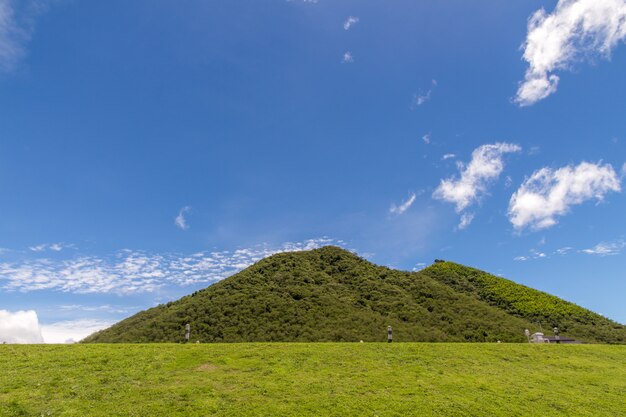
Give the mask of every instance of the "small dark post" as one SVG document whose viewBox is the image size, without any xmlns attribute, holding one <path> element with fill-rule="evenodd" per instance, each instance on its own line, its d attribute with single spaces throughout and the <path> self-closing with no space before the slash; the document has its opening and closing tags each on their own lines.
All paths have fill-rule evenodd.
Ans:
<svg viewBox="0 0 626 417">
<path fill-rule="evenodd" d="M 185 342 L 189 342 L 190 336 L 190 324 L 186 324 L 185 329 Z"/>
<path fill-rule="evenodd" d="M 390 324 L 387 329 L 387 333 L 388 343 L 391 343 L 393 339 L 393 336 L 392 331 L 393 333 L 392 327 Z"/>
<path fill-rule="evenodd" d="M 559 344 L 560 342 L 559 330 L 558 327 L 554 327 L 553 330 L 555 335 L 556 343 Z"/>
</svg>

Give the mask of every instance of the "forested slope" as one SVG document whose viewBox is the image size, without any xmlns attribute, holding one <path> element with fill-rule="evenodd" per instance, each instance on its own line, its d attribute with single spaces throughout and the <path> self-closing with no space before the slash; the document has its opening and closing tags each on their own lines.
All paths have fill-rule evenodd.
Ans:
<svg viewBox="0 0 626 417">
<path fill-rule="evenodd" d="M 185 323 L 191 324 L 191 340 L 203 342 L 303 341 L 385 341 L 387 325 L 393 326 L 395 341 L 430 341 L 479 342 L 492 341 L 525 342 L 524 329 L 538 330 L 537 318 L 544 326 L 550 318 L 559 318 L 564 335 L 570 334 L 585 341 L 623 342 L 623 327 L 589 311 L 553 297 L 467 267 L 451 263 L 437 264 L 419 273 L 409 273 L 375 265 L 343 249 L 331 246 L 309 251 L 278 254 L 267 258 L 241 272 L 181 299 L 139 313 L 87 338 L 84 342 L 177 342 L 183 340 Z M 544 306 L 539 316 L 526 310 L 534 304 Z"/>
</svg>

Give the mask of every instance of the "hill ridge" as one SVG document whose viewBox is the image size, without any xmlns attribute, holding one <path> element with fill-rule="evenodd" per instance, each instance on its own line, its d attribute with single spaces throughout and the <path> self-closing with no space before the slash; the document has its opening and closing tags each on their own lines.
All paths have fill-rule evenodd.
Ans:
<svg viewBox="0 0 626 417">
<path fill-rule="evenodd" d="M 308 251 L 279 253 L 266 258 L 240 272 L 185 297 L 141 312 L 86 338 L 83 342 L 182 342 L 185 324 L 191 323 L 191 340 L 203 342 L 354 341 L 385 341 L 387 325 L 394 326 L 394 340 L 405 341 L 492 342 L 525 342 L 524 329 L 535 331 L 557 319 L 563 334 L 591 342 L 626 343 L 626 328 L 582 307 L 566 309 L 566 315 L 557 316 L 541 309 L 547 300 L 554 303 L 553 297 L 567 306 L 571 304 L 557 298 L 503 279 L 479 270 L 450 262 L 440 262 L 419 272 L 407 272 L 376 265 L 351 252 L 333 245 Z M 515 294 L 526 297 L 528 303 L 520 305 L 513 302 Z M 531 300 L 539 300 L 535 311 L 523 310 L 523 305 L 533 305 Z"/>
</svg>

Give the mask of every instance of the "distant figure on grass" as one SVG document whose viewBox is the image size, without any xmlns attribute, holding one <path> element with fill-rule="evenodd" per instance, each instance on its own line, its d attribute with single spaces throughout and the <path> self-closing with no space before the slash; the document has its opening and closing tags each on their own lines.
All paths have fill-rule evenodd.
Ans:
<svg viewBox="0 0 626 417">
<path fill-rule="evenodd" d="M 392 331 L 393 333 L 392 327 L 390 324 L 387 329 L 387 335 L 388 343 L 391 343 L 393 339 L 393 336 Z"/>
</svg>

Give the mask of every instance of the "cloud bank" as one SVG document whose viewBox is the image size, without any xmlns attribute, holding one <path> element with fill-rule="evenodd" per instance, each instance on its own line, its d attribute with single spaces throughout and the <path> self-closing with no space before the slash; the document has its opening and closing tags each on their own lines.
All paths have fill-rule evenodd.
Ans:
<svg viewBox="0 0 626 417">
<path fill-rule="evenodd" d="M 43 343 L 43 339 L 36 312 L 31 310 L 27 311 L 10 312 L 5 310 L 0 310 L 0 343 L 20 344 Z"/>
<path fill-rule="evenodd" d="M 209 252 L 205 251 L 190 255 L 174 254 L 154 254 L 141 251 L 123 250 L 108 257 L 82 256 L 64 260 L 40 259 L 31 259 L 18 262 L 0 262 L 0 289 L 6 291 L 15 291 L 26 292 L 48 290 L 80 294 L 101 293 L 126 294 L 153 292 L 167 286 L 186 286 L 195 284 L 216 282 L 237 272 L 268 256 L 278 253 L 308 250 L 331 244 L 342 246 L 346 245 L 343 241 L 326 238 L 320 238 L 292 243 L 286 243 L 277 247 L 262 245 L 230 251 Z"/>
<path fill-rule="evenodd" d="M 567 214 L 572 206 L 581 204 L 588 200 L 595 199 L 599 201 L 603 199 L 608 192 L 620 192 L 620 181 L 614 169 L 609 163 L 605 165 L 583 162 L 576 166 L 567 166 L 555 170 L 546 167 L 536 171 L 528 178 L 524 182 L 511 198 L 508 212 L 509 220 L 517 230 L 529 227 L 536 230 L 548 228 L 557 224 L 557 217 Z"/>
<path fill-rule="evenodd" d="M 576 62 L 593 59 L 599 56 L 609 58 L 612 50 L 618 43 L 626 38 L 626 2 L 622 0 L 560 0 L 553 12 L 549 14 L 543 9 L 536 11 L 529 19 L 527 37 L 523 45 L 524 51 L 523 58 L 528 64 L 524 80 L 521 82 L 514 101 L 521 106 L 531 105 L 556 92 L 560 77 L 552 73 L 557 70 L 567 70 Z"/>
<path fill-rule="evenodd" d="M 457 213 L 462 214 L 460 229 L 467 227 L 473 219 L 473 214 L 463 213 L 467 208 L 476 203 L 486 194 L 489 185 L 499 177 L 504 168 L 503 155 L 521 151 L 521 147 L 515 144 L 506 143 L 485 144 L 472 151 L 472 159 L 468 165 L 459 164 L 460 175 L 458 179 L 452 178 L 442 180 L 433 194 L 433 198 L 441 200 L 455 204 Z"/>
<path fill-rule="evenodd" d="M 80 320 L 63 321 L 41 326 L 41 332 L 45 343 L 57 344 L 76 343 L 95 332 L 110 327 L 115 322 L 91 319 L 78 319 Z"/>
</svg>

